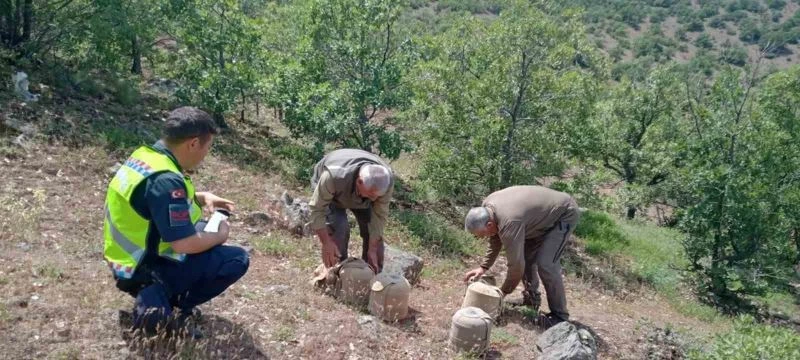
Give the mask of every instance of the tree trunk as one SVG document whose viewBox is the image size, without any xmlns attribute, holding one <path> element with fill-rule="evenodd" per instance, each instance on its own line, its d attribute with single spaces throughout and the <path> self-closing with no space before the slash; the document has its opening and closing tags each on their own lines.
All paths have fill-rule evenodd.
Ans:
<svg viewBox="0 0 800 360">
<path fill-rule="evenodd" d="M 33 0 L 25 0 L 25 2 L 22 11 L 22 31 L 21 38 L 20 42 L 27 42 L 30 38 L 33 22 L 33 8 L 32 4 Z"/>
<path fill-rule="evenodd" d="M 137 34 L 133 34 L 131 40 L 131 50 L 132 62 L 131 73 L 133 74 L 142 75 L 141 50 L 140 40 Z"/>
<path fill-rule="evenodd" d="M 225 120 L 224 115 L 221 111 L 217 110 L 215 110 L 213 114 L 213 118 L 217 125 L 222 129 L 228 129 L 229 127 Z"/>
<path fill-rule="evenodd" d="M 796 256 L 795 263 L 800 266 L 800 228 L 794 228 L 793 233 L 793 238 L 795 243 L 796 249 Z"/>
<path fill-rule="evenodd" d="M 512 112 L 510 114 L 510 123 L 501 151 L 503 158 L 501 165 L 500 187 L 506 187 L 510 185 L 511 181 L 511 174 L 513 167 L 512 162 L 514 161 L 513 156 L 513 136 L 518 124 L 518 120 L 520 117 L 521 109 L 527 87 L 528 76 L 528 72 L 530 64 L 530 60 L 528 60 L 527 53 L 523 51 L 520 60 L 520 68 L 519 85 L 515 99 Z"/>
<path fill-rule="evenodd" d="M 627 209 L 626 218 L 631 220 L 635 218 L 636 213 L 637 209 L 635 206 L 628 206 Z"/>
<path fill-rule="evenodd" d="M 22 0 L 17 0 L 15 6 L 15 14 L 13 22 L 13 45 L 15 47 L 21 43 L 22 35 L 21 31 L 22 27 L 22 13 L 23 5 Z"/>
<path fill-rule="evenodd" d="M 244 123 L 245 117 L 246 101 L 246 97 L 243 88 L 240 88 L 241 102 L 240 120 Z"/>
</svg>

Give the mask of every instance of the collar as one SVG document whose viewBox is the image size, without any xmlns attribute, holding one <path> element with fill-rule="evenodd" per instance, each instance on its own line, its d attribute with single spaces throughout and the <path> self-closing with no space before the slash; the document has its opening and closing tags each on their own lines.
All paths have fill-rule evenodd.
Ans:
<svg viewBox="0 0 800 360">
<path fill-rule="evenodd" d="M 178 170 L 182 173 L 184 172 L 174 155 L 167 147 L 165 143 L 161 140 L 159 140 L 151 146 L 149 147 L 167 156 L 174 164 Z"/>
</svg>

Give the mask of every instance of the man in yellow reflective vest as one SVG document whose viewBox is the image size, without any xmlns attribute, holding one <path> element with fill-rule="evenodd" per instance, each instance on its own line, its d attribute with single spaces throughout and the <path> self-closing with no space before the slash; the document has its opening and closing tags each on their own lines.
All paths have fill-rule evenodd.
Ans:
<svg viewBox="0 0 800 360">
<path fill-rule="evenodd" d="M 217 296 L 245 274 L 249 265 L 248 255 L 242 248 L 224 245 L 228 238 L 229 225 L 223 220 L 217 232 L 203 232 L 202 208 L 233 210 L 233 202 L 207 192 L 196 192 L 192 181 L 184 172 L 194 170 L 207 155 L 218 130 L 212 118 L 205 112 L 193 107 L 181 107 L 171 112 L 165 124 L 162 139 L 152 146 L 144 146 L 134 151 L 116 173 L 109 185 L 106 200 L 104 228 L 104 256 L 120 289 L 135 297 L 133 317 L 135 327 L 152 334 L 160 328 L 185 331 L 195 339 L 202 336 L 197 327 L 195 307 Z"/>
</svg>

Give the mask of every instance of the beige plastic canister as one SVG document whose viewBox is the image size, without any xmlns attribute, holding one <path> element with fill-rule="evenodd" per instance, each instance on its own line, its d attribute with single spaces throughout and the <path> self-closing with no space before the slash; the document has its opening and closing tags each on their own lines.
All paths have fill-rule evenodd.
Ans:
<svg viewBox="0 0 800 360">
<path fill-rule="evenodd" d="M 365 306 L 369 300 L 371 282 L 375 275 L 367 263 L 361 259 L 357 258 L 349 258 L 339 264 L 335 296 L 343 302 L 351 304 Z"/>
<path fill-rule="evenodd" d="M 469 285 L 467 289 L 462 303 L 462 307 L 476 307 L 481 309 L 491 316 L 494 320 L 501 315 L 503 304 L 503 293 L 499 288 L 480 281 L 476 281 Z"/>
<path fill-rule="evenodd" d="M 391 275 L 384 273 L 379 273 L 374 279 L 371 286 L 371 290 L 369 302 L 369 310 L 371 314 L 380 318 L 386 321 L 397 321 L 406 318 L 408 314 L 408 305 L 411 287 L 409 283 L 402 275 L 396 274 Z"/>
<path fill-rule="evenodd" d="M 464 307 L 456 312 L 452 318 L 452 322 L 449 337 L 449 344 L 455 349 L 459 351 L 467 351 L 477 353 L 483 353 L 488 347 L 493 322 L 491 316 L 481 309 L 476 307 Z"/>
</svg>

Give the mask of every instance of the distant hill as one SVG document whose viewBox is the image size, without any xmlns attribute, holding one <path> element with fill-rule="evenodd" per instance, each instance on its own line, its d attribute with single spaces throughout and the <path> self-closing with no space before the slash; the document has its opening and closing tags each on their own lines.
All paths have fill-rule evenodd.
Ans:
<svg viewBox="0 0 800 360">
<path fill-rule="evenodd" d="M 714 68 L 722 64 L 741 66 L 756 58 L 762 49 L 768 48 L 764 62 L 780 69 L 800 63 L 800 0 L 564 0 L 549 2 L 531 1 L 556 10 L 571 8 L 583 8 L 588 35 L 615 60 L 617 73 L 631 63 L 665 62 L 671 60 L 689 64 L 697 69 L 710 75 Z M 480 0 L 451 0 L 435 1 L 413 0 L 411 5 L 417 17 L 434 13 L 438 15 L 462 11 L 470 12 L 479 16 L 494 16 L 502 10 L 502 1 Z"/>
</svg>

